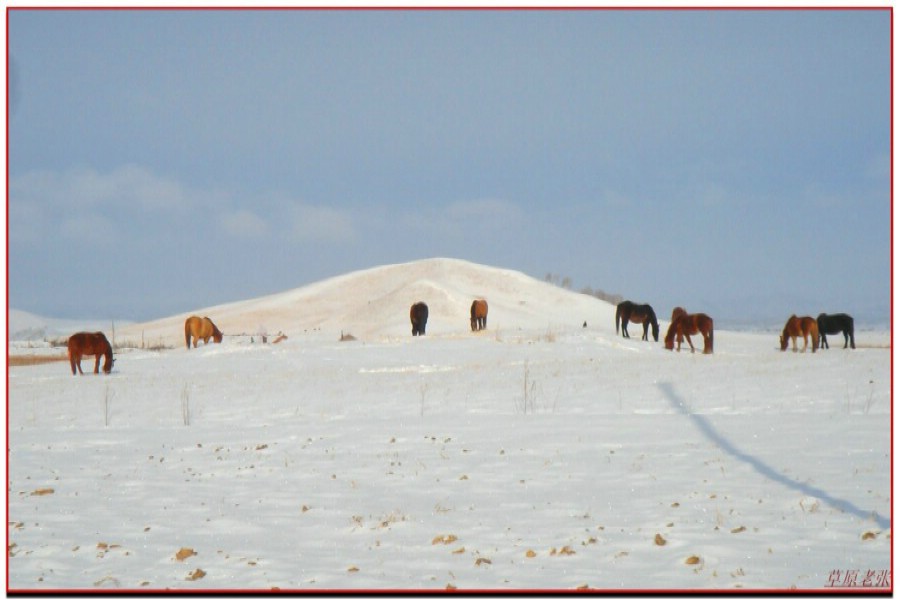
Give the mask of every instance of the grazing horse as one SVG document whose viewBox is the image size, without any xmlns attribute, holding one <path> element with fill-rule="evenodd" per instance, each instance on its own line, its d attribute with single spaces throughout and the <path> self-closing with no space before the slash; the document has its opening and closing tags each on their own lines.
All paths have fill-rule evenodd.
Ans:
<svg viewBox="0 0 900 600">
<path fill-rule="evenodd" d="M 471 320 L 470 322 L 472 331 L 477 331 L 485 329 L 488 311 L 488 305 L 485 299 L 475 299 L 472 304 L 470 310 Z"/>
<path fill-rule="evenodd" d="M 648 328 L 652 326 L 652 332 L 654 340 L 658 342 L 659 332 L 659 325 L 654 311 L 649 304 L 644 304 L 640 305 L 627 300 L 617 304 L 616 315 L 616 331 L 618 334 L 620 321 L 622 328 L 622 335 L 626 338 L 630 337 L 627 331 L 628 322 L 639 323 L 643 325 L 643 333 L 642 340 L 648 341 Z"/>
<path fill-rule="evenodd" d="M 686 337 L 693 354 L 695 350 L 690 335 L 702 334 L 704 342 L 704 354 L 713 354 L 714 330 L 713 319 L 704 313 L 688 314 L 682 307 L 676 307 L 673 311 L 671 323 L 664 340 L 666 350 L 673 350 L 677 336 L 677 351 L 679 351 L 684 337 Z"/>
<path fill-rule="evenodd" d="M 111 372 L 114 360 L 111 345 L 102 332 L 91 333 L 87 332 L 74 333 L 68 340 L 67 351 L 73 376 L 77 372 L 83 374 L 81 363 L 82 357 L 86 355 L 95 355 L 94 373 L 99 374 L 99 365 L 101 356 L 105 357 L 103 370 L 106 375 Z"/>
<path fill-rule="evenodd" d="M 185 320 L 184 330 L 187 349 L 191 349 L 191 338 L 193 338 L 193 346 L 195 349 L 200 339 L 204 340 L 204 344 L 208 344 L 211 336 L 215 343 L 221 343 L 224 335 L 208 317 L 202 317 L 192 316 Z"/>
<path fill-rule="evenodd" d="M 410 319 L 412 326 L 412 336 L 424 336 L 428 317 L 428 306 L 423 302 L 417 302 L 410 307 Z"/>
<path fill-rule="evenodd" d="M 782 351 L 786 351 L 789 337 L 793 347 L 793 352 L 797 352 L 797 337 L 803 336 L 804 344 L 802 351 L 806 351 L 810 337 L 812 340 L 812 350 L 813 354 L 817 350 L 819 343 L 819 332 L 817 321 L 809 316 L 799 317 L 792 315 L 788 320 L 780 337 L 780 347 Z"/>
<path fill-rule="evenodd" d="M 845 340 L 845 344 L 844 349 L 846 349 L 849 341 L 850 348 L 855 349 L 854 330 L 854 319 L 849 315 L 844 313 L 830 314 L 821 313 L 817 318 L 817 322 L 822 349 L 828 349 L 829 347 L 825 334 L 832 334 L 843 333 Z"/>
</svg>

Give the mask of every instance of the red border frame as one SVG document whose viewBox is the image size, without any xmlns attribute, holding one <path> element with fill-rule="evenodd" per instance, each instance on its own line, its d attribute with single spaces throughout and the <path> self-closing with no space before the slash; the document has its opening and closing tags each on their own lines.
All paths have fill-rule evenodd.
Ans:
<svg viewBox="0 0 900 600">
<path fill-rule="evenodd" d="M 423 7 L 407 6 L 231 6 L 221 7 L 199 6 L 135 6 L 126 7 L 84 6 L 6 6 L 6 13 L 6 232 L 6 389 L 6 460 L 7 490 L 9 479 L 9 339 L 9 160 L 10 150 L 9 121 L 9 22 L 11 12 L 28 11 L 278 11 L 436 11 L 521 11 L 525 12 L 556 11 L 747 11 L 887 11 L 890 15 L 891 76 L 890 81 L 890 209 L 891 219 L 890 250 L 891 254 L 890 313 L 891 348 L 890 353 L 891 385 L 890 411 L 891 417 L 891 469 L 890 486 L 893 499 L 894 483 L 893 470 L 894 412 L 894 361 L 893 342 L 894 320 L 894 281 L 893 274 L 894 238 L 893 234 L 894 212 L 893 198 L 894 184 L 894 27 L 892 6 L 827 7 L 741 6 L 678 7 L 664 6 L 536 6 L 530 7 L 473 6 Z M 725 594 L 754 595 L 780 593 L 796 595 L 827 594 L 860 594 L 893 595 L 893 575 L 890 588 L 827 587 L 798 590 L 774 588 L 732 588 L 705 590 L 605 589 L 574 590 L 570 589 L 525 590 L 511 589 L 380 589 L 376 590 L 336 589 L 255 589 L 251 588 L 155 589 L 128 588 L 122 589 L 11 589 L 9 583 L 9 553 L 7 553 L 5 580 L 7 595 L 118 595 L 122 594 L 153 595 L 169 594 L 182 595 L 284 594 L 335 595 L 379 595 L 402 596 L 443 594 L 450 593 L 476 595 L 555 595 L 613 593 L 617 595 L 660 595 L 665 594 L 716 595 Z M 894 548 L 892 543 L 890 564 L 892 574 L 894 561 Z M 9 495 L 7 491 L 5 515 L 9 516 Z M 9 548 L 10 533 L 7 526 L 6 541 Z M 893 501 L 891 507 L 891 524 L 894 519 Z"/>
</svg>

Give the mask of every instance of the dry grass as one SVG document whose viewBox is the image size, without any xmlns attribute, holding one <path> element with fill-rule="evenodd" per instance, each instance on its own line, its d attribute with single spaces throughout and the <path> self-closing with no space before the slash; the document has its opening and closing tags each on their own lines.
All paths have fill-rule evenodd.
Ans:
<svg viewBox="0 0 900 600">
<path fill-rule="evenodd" d="M 8 358 L 8 363 L 9 367 L 34 366 L 54 362 L 59 362 L 66 361 L 67 357 L 64 355 L 10 355 Z"/>
</svg>

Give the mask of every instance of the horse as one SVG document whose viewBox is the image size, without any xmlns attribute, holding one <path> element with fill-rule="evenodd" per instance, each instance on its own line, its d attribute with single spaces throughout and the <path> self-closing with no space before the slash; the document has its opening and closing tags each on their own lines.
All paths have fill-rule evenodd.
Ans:
<svg viewBox="0 0 900 600">
<path fill-rule="evenodd" d="M 82 357 L 86 355 L 95 355 L 94 373 L 99 374 L 99 365 L 101 356 L 105 357 L 103 371 L 106 375 L 111 372 L 114 361 L 111 345 L 102 332 L 91 333 L 87 332 L 78 332 L 69 337 L 67 345 L 67 353 L 73 375 L 76 375 L 76 370 L 83 375 L 81 364 Z"/>
<path fill-rule="evenodd" d="M 659 325 L 654 311 L 649 304 L 644 304 L 640 305 L 627 300 L 618 304 L 616 310 L 616 332 L 618 335 L 619 327 L 619 323 L 621 322 L 623 338 L 631 338 L 627 331 L 627 324 L 630 322 L 643 324 L 643 331 L 642 340 L 648 341 L 648 328 L 652 326 L 652 332 L 654 341 L 658 342 L 659 330 Z"/>
<path fill-rule="evenodd" d="M 812 353 L 816 351 L 819 345 L 819 331 L 817 321 L 810 316 L 798 317 L 795 315 L 791 315 L 786 324 L 780 338 L 780 347 L 782 351 L 786 351 L 789 337 L 793 346 L 793 352 L 797 352 L 797 337 L 803 336 L 804 344 L 802 351 L 806 351 L 810 337 L 812 340 Z"/>
<path fill-rule="evenodd" d="M 832 334 L 843 333 L 845 340 L 845 344 L 844 349 L 846 349 L 849 341 L 850 348 L 855 350 L 854 329 L 854 319 L 849 315 L 844 313 L 830 314 L 821 313 L 817 318 L 817 323 L 820 339 L 820 346 L 824 349 L 828 349 L 829 347 L 825 334 Z"/>
<path fill-rule="evenodd" d="M 184 327 L 187 350 L 191 348 L 191 338 L 193 338 L 193 346 L 195 349 L 200 339 L 204 340 L 204 344 L 208 344 L 211 336 L 215 343 L 221 343 L 224 335 L 208 317 L 202 317 L 192 316 L 186 319 Z"/>
<path fill-rule="evenodd" d="M 410 319 L 412 326 L 412 336 L 424 336 L 428 317 L 428 306 L 423 302 L 417 302 L 410 307 Z"/>
<path fill-rule="evenodd" d="M 682 307 L 676 307 L 673 311 L 671 323 L 664 340 L 666 350 L 673 350 L 677 336 L 677 351 L 679 351 L 684 337 L 686 337 L 693 354 L 695 350 L 690 335 L 702 334 L 704 342 L 703 354 L 713 354 L 714 324 L 713 319 L 704 313 L 688 314 Z"/>
<path fill-rule="evenodd" d="M 471 320 L 470 322 L 472 331 L 477 331 L 485 329 L 488 311 L 488 305 L 485 299 L 477 299 L 473 301 L 470 310 Z"/>
</svg>

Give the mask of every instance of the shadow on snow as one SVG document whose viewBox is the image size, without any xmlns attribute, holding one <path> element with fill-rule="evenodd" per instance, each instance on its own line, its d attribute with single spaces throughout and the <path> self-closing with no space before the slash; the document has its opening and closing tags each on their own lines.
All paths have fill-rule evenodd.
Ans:
<svg viewBox="0 0 900 600">
<path fill-rule="evenodd" d="M 680 413 L 688 417 L 702 433 L 707 438 L 728 454 L 750 466 L 760 474 L 772 481 L 810 496 L 816 497 L 835 509 L 852 514 L 862 519 L 873 518 L 880 528 L 887 529 L 891 527 L 890 519 L 880 515 L 875 511 L 867 512 L 849 501 L 834 497 L 824 490 L 808 484 L 793 480 L 778 472 L 761 460 L 739 449 L 714 428 L 708 419 L 701 415 L 693 413 L 683 398 L 679 397 L 671 383 L 665 382 L 657 385 L 674 408 Z"/>
</svg>

